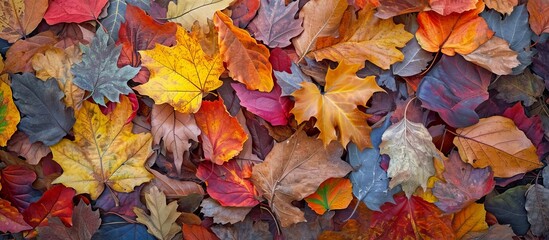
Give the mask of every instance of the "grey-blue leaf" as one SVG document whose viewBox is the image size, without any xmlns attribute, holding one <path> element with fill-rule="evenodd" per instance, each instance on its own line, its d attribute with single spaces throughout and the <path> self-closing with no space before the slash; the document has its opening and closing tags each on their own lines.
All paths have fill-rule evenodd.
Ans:
<svg viewBox="0 0 549 240">
<path fill-rule="evenodd" d="M 360 70 L 356 73 L 359 77 L 363 78 L 367 76 L 372 76 L 372 75 L 376 76 L 376 81 L 380 86 L 384 86 L 392 91 L 396 91 L 397 89 L 396 81 L 394 76 L 392 72 L 388 70 L 384 70 L 380 68 L 372 63 L 368 61 L 365 63 L 365 67 Z"/>
<path fill-rule="evenodd" d="M 381 157 L 379 149 L 379 145 L 381 142 L 381 137 L 387 128 L 391 125 L 390 118 L 390 114 L 388 114 L 382 126 L 378 128 L 373 129 L 370 136 L 373 147 L 360 151 L 354 143 L 349 144 L 348 149 L 348 160 L 354 170 L 350 174 L 350 179 L 352 183 L 354 195 L 365 203 L 367 207 L 373 210 L 380 210 L 380 206 L 387 202 L 391 202 L 394 203 L 393 194 L 401 190 L 398 188 L 394 188 L 389 191 L 388 185 L 389 181 L 387 177 L 387 173 L 380 167 L 380 163 Z"/>
<path fill-rule="evenodd" d="M 396 75 L 406 77 L 415 75 L 421 72 L 427 67 L 429 62 L 433 59 L 433 54 L 426 51 L 422 49 L 418 43 L 415 37 L 406 44 L 406 46 L 401 50 L 404 55 L 404 59 L 400 62 L 396 62 L 391 66 L 393 75 Z M 417 18 L 416 14 L 406 14 L 398 17 L 394 20 L 398 23 L 401 23 L 405 25 L 405 30 L 413 34 L 416 32 L 419 26 L 417 22 Z"/>
<path fill-rule="evenodd" d="M 101 20 L 102 25 L 106 28 L 110 36 L 114 42 L 118 40 L 119 31 L 121 23 L 125 22 L 125 16 L 127 4 L 131 4 L 137 6 L 145 11 L 149 11 L 150 7 L 150 0 L 109 0 L 109 5 L 107 11 L 107 17 Z"/>
<path fill-rule="evenodd" d="M 91 96 L 96 103 L 105 106 L 105 98 L 113 102 L 119 102 L 119 95 L 131 93 L 132 89 L 126 83 L 135 76 L 141 68 L 139 67 L 124 66 L 118 69 L 117 62 L 121 50 L 120 46 L 116 47 L 102 28 L 99 28 L 95 37 L 89 47 L 85 45 L 79 45 L 84 55 L 81 62 L 74 65 L 71 70 L 74 75 L 73 83 L 77 86 L 87 91 L 91 92 Z"/>
<path fill-rule="evenodd" d="M 544 167 L 542 175 L 543 177 L 543 183 L 544 187 L 549 189 L 549 167 L 547 166 L 545 167 Z"/>
<path fill-rule="evenodd" d="M 12 75 L 12 82 L 11 86 L 16 105 L 22 116 L 18 129 L 22 131 L 28 135 L 31 143 L 40 141 L 49 146 L 56 144 L 70 131 L 75 121 L 72 107 L 67 109 L 61 100 L 64 96 L 55 79 L 50 79 L 46 81 L 42 81 L 30 73 L 25 73 L 21 75 L 17 74 Z"/>
<path fill-rule="evenodd" d="M 491 30 L 495 31 L 495 35 L 507 41 L 510 45 L 511 49 L 519 53 L 518 60 L 522 63 L 513 69 L 513 75 L 520 74 L 532 61 L 531 59 L 534 53 L 526 50 L 529 48 L 531 35 L 533 34 L 529 26 L 528 19 L 528 13 L 524 4 L 522 5 L 516 6 L 511 14 L 503 19 L 501 15 L 497 11 L 491 10 L 487 10 L 481 13 L 481 15 L 486 21 Z"/>
<path fill-rule="evenodd" d="M 541 185 L 537 184 L 533 184 L 528 190 L 526 195 L 526 199 L 525 208 L 527 212 L 528 221 L 531 225 L 530 229 L 533 234 L 537 236 L 542 236 L 549 237 L 549 209 L 546 204 L 549 203 L 549 189 L 545 188 Z"/>
<path fill-rule="evenodd" d="M 281 96 L 289 96 L 295 91 L 301 88 L 301 82 L 312 82 L 311 78 L 307 75 L 302 72 L 297 64 L 293 63 L 292 62 L 291 69 L 292 74 L 285 72 L 274 71 L 275 76 L 278 84 L 281 88 L 282 92 Z"/>
<path fill-rule="evenodd" d="M 107 17 L 101 20 L 102 25 L 106 28 L 111 38 L 116 42 L 118 38 L 118 34 L 120 27 L 121 23 L 125 21 L 125 14 L 127 5 L 125 0 L 109 0 L 109 5 L 107 11 Z"/>
</svg>

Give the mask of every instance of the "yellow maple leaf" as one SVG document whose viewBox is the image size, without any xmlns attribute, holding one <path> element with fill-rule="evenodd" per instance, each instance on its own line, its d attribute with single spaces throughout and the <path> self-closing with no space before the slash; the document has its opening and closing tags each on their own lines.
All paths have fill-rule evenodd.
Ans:
<svg viewBox="0 0 549 240">
<path fill-rule="evenodd" d="M 103 191 L 106 185 L 116 191 L 123 192 L 132 192 L 134 187 L 151 180 L 154 176 L 146 170 L 144 166 L 146 160 L 152 153 L 152 138 L 150 133 L 132 134 L 132 123 L 125 124 L 132 112 L 131 103 L 126 97 L 122 97 L 121 101 L 111 113 L 104 115 L 96 104 L 87 101 L 83 102 L 82 106 L 76 113 L 76 121 L 73 128 L 75 137 L 75 141 L 64 139 L 57 144 L 51 147 L 53 158 L 63 169 L 63 174 L 52 183 L 60 183 L 73 188 L 79 193 L 89 193 L 92 199 L 97 199 Z"/>
<path fill-rule="evenodd" d="M 345 34 L 337 44 L 313 51 L 312 53 L 318 62 L 323 59 L 328 59 L 339 62 L 345 60 L 351 64 L 361 64 L 363 67 L 365 60 L 369 61 L 383 69 L 389 69 L 390 65 L 404 59 L 404 54 L 396 47 L 404 47 L 407 42 L 414 37 L 412 34 L 404 30 L 404 24 L 395 24 L 392 19 L 380 19 L 374 16 L 375 10 L 371 8 L 367 8 L 359 11 L 358 18 L 352 19 L 350 25 L 349 29 L 345 31 Z"/>
<path fill-rule="evenodd" d="M 154 49 L 150 50 L 139 51 L 142 57 L 142 65 L 148 68 L 151 74 L 148 82 L 134 88 L 142 94 L 150 96 L 157 104 L 167 103 L 171 105 L 178 111 L 184 113 L 195 113 L 200 108 L 203 96 L 216 89 L 222 85 L 222 81 L 219 80 L 219 76 L 223 73 L 224 69 L 222 61 L 217 53 L 210 57 L 205 54 L 197 40 L 191 37 L 182 27 L 178 26 L 176 34 L 176 46 L 169 47 L 157 44 Z"/>
<path fill-rule="evenodd" d="M 315 125 L 320 131 L 318 138 L 322 140 L 326 147 L 333 140 L 339 140 L 344 147 L 352 140 L 361 150 L 367 147 L 371 147 L 370 134 L 371 129 L 365 120 L 370 116 L 359 110 L 356 105 L 365 105 L 374 92 L 385 91 L 377 85 L 374 76 L 369 76 L 364 79 L 357 77 L 355 73 L 359 70 L 361 64 L 349 65 L 345 62 L 341 62 L 336 69 L 329 69 L 326 76 L 326 83 L 323 94 L 314 83 L 306 82 L 302 82 L 302 88 L 296 91 L 292 94 L 295 98 L 295 106 L 291 111 L 295 116 L 296 120 L 300 123 L 314 117 L 318 120 Z"/>
</svg>

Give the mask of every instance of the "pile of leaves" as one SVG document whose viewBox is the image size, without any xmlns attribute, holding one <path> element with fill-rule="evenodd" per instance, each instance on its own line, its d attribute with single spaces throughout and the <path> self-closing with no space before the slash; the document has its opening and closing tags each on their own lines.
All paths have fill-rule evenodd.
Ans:
<svg viewBox="0 0 549 240">
<path fill-rule="evenodd" d="M 453 1 L 431 0 L 77 0 L 11 0 L 0 3 L 0 44 L 2 55 L 0 67 L 0 239 L 241 239 L 471 239 L 548 238 L 549 230 L 549 168 L 544 167 L 549 149 L 549 110 L 546 97 L 549 84 L 549 0 L 473 0 Z"/>
</svg>

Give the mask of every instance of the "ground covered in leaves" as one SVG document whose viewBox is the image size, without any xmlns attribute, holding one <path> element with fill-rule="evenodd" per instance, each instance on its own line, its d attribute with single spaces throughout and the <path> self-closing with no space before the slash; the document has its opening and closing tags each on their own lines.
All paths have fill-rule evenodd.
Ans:
<svg viewBox="0 0 549 240">
<path fill-rule="evenodd" d="M 549 150 L 549 110 L 546 97 L 549 84 L 549 0 L 538 0 L 176 0 L 3 0 L 0 4 L 0 239 L 276 239 L 547 239 L 549 235 L 549 168 L 545 167 Z"/>
</svg>

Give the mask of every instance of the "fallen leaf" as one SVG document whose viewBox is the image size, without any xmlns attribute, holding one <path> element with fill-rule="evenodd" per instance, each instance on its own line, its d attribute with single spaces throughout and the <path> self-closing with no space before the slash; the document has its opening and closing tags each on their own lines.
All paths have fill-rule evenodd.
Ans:
<svg viewBox="0 0 549 240">
<path fill-rule="evenodd" d="M 255 18 L 258 11 L 260 7 L 260 0 L 236 0 L 230 5 L 228 9 L 231 10 L 231 18 L 236 26 L 241 27 L 239 28 L 244 28 Z"/>
<path fill-rule="evenodd" d="M 391 159 L 387 172 L 388 176 L 391 180 L 389 183 L 389 188 L 393 188 L 400 184 L 409 199 L 419 185 L 425 190 L 427 189 L 427 180 L 436 173 L 433 163 L 433 158 L 439 155 L 437 148 L 432 142 L 432 138 L 430 134 L 423 124 L 409 121 L 406 116 L 396 124 L 390 126 L 382 135 L 382 141 L 379 147 L 381 154 L 388 154 Z"/>
<path fill-rule="evenodd" d="M 398 76 L 407 77 L 415 75 L 421 72 L 428 67 L 428 63 L 433 60 L 433 54 L 422 49 L 418 43 L 416 38 L 412 38 L 406 45 L 402 50 L 402 52 L 404 55 L 404 59 L 400 62 L 396 62 L 391 66 L 393 74 Z M 416 16 L 411 14 L 407 14 L 400 18 L 405 27 L 403 28 L 408 32 L 415 34 L 419 26 L 417 22 Z"/>
<path fill-rule="evenodd" d="M 342 177 L 351 171 L 351 167 L 346 163 L 340 159 L 342 153 L 342 149 L 339 144 L 333 143 L 323 148 L 322 141 L 309 137 L 303 131 L 299 131 L 287 140 L 281 143 L 276 143 L 272 150 L 263 162 L 254 166 L 251 180 L 259 191 L 268 202 L 271 209 L 277 217 L 283 227 L 287 227 L 293 224 L 305 221 L 304 214 L 300 209 L 290 205 L 293 200 L 298 201 L 311 194 L 315 191 L 322 182 L 329 178 L 338 177 Z"/>
<path fill-rule="evenodd" d="M 532 0 L 527 2 L 527 7 L 529 14 L 529 20 L 530 26 L 532 30 L 535 34 L 540 35 L 543 33 L 549 33 L 549 15 L 545 14 L 549 11 L 549 3 L 545 0 Z"/>
<path fill-rule="evenodd" d="M 451 224 L 451 220 L 449 216 L 443 216 L 442 212 L 434 205 L 425 201 L 419 197 L 413 196 L 410 199 L 402 195 L 395 197 L 396 204 L 391 203 L 387 203 L 381 207 L 381 212 L 374 212 L 369 232 L 371 239 L 454 239 L 454 233 Z"/>
<path fill-rule="evenodd" d="M 200 225 L 183 224 L 182 229 L 182 231 L 184 239 L 189 240 L 217 240 L 219 239 L 215 234 L 211 232 L 206 228 Z"/>
<path fill-rule="evenodd" d="M 203 102 L 199 111 L 194 115 L 198 126 L 202 130 L 201 137 L 203 144 L 204 154 L 205 158 L 218 165 L 222 165 L 223 163 L 228 161 L 237 155 L 242 151 L 244 143 L 248 138 L 242 127 L 234 117 L 230 116 L 225 107 L 222 100 L 219 100 L 211 102 Z"/>
<path fill-rule="evenodd" d="M 352 185 L 350 179 L 340 178 L 330 178 L 323 182 L 319 187 L 316 192 L 306 197 L 305 200 L 310 208 L 314 210 L 317 214 L 322 215 L 327 211 L 334 210 L 338 210 L 347 208 L 351 202 L 352 198 Z"/>
<path fill-rule="evenodd" d="M 203 162 L 199 164 L 196 175 L 200 179 L 206 183 L 208 195 L 225 207 L 254 207 L 260 203 L 257 191 L 250 179 L 252 171 L 252 164 L 246 161 L 240 162 L 236 160 L 232 160 L 219 165 L 217 165 L 210 162 Z"/>
<path fill-rule="evenodd" d="M 75 195 L 75 191 L 62 185 L 55 185 L 55 186 L 46 191 L 39 200 L 30 204 L 22 213 L 25 220 L 28 224 L 34 228 L 39 227 L 47 226 L 50 218 L 57 217 L 67 226 L 72 226 L 73 224 L 72 218 L 73 214 L 73 198 Z"/>
<path fill-rule="evenodd" d="M 532 59 L 533 63 L 532 68 L 533 72 L 544 79 L 549 79 L 549 41 L 544 44 L 540 44 L 536 45 L 536 48 L 538 52 L 535 58 Z M 549 83 L 546 82 L 546 89 L 549 84 Z"/>
<path fill-rule="evenodd" d="M 15 42 L 21 38 L 24 38 L 32 32 L 37 27 L 48 8 L 48 0 L 15 0 L 13 1 L 4 1 L 0 6 L 0 37 L 11 43 Z"/>
<path fill-rule="evenodd" d="M 322 93 L 315 84 L 308 82 L 301 83 L 302 88 L 296 91 L 291 95 L 295 97 L 295 105 L 291 112 L 293 113 L 298 123 L 306 121 L 313 117 L 317 119 L 315 125 L 320 131 L 319 140 L 320 138 L 326 147 L 332 140 L 338 140 L 344 148 L 351 141 L 357 145 L 361 150 L 371 145 L 369 134 L 371 130 L 366 121 L 369 116 L 358 109 L 357 105 L 364 106 L 370 97 L 376 92 L 385 91 L 376 84 L 374 76 L 370 76 L 365 78 L 360 78 L 355 75 L 361 65 L 349 65 L 345 62 L 341 62 L 336 69 L 329 69 L 326 78 L 326 84 Z"/>
<path fill-rule="evenodd" d="M 166 205 L 166 199 L 164 194 L 155 187 L 152 187 L 147 194 L 145 192 L 146 205 L 151 214 L 147 214 L 143 209 L 138 208 L 134 208 L 134 211 L 137 216 L 136 221 L 147 226 L 148 230 L 147 231 L 159 239 L 166 240 L 170 240 L 180 231 L 181 227 L 176 224 L 175 222 L 181 213 L 177 211 L 177 202 L 172 202 Z"/>
<path fill-rule="evenodd" d="M 455 239 L 465 239 L 466 234 L 473 232 L 482 232 L 489 229 L 485 219 L 486 217 L 486 211 L 484 208 L 484 204 L 471 203 L 471 204 L 464 208 L 460 211 L 455 214 L 452 221 L 452 227 L 455 233 Z"/>
<path fill-rule="evenodd" d="M 108 8 L 106 10 L 107 16 L 101 20 L 101 23 L 106 30 L 112 40 L 116 42 L 119 36 L 119 32 L 122 24 L 126 23 L 128 24 L 132 24 L 133 20 L 127 18 L 128 9 L 135 11 L 137 9 L 141 9 L 146 11 L 150 11 L 150 1 L 146 0 L 109 0 Z M 174 27 L 174 33 L 175 31 L 175 25 Z M 136 24 L 141 24 L 140 22 Z"/>
<path fill-rule="evenodd" d="M 218 10 L 226 9 L 234 0 L 194 0 L 192 1 L 181 1 L 176 3 L 172 2 L 169 3 L 167 9 L 167 18 L 171 21 L 176 22 L 182 25 L 184 29 L 190 30 L 196 20 L 200 23 L 204 31 L 204 32 L 208 32 L 208 27 L 207 23 L 208 19 L 213 17 L 214 13 Z"/>
<path fill-rule="evenodd" d="M 82 108 L 76 112 L 76 122 L 74 127 L 75 141 L 65 139 L 51 147 L 53 158 L 63 169 L 63 174 L 53 182 L 61 183 L 76 190 L 78 194 L 89 193 L 92 199 L 97 199 L 104 189 L 106 184 L 113 190 L 121 192 L 132 192 L 133 188 L 152 179 L 152 174 L 147 171 L 144 166 L 145 162 L 152 152 L 151 146 L 152 140 L 150 133 L 135 134 L 131 133 L 132 123 L 125 124 L 132 111 L 131 103 L 124 97 L 114 110 L 106 116 L 102 114 L 98 106 L 87 101 L 83 102 Z"/>
<path fill-rule="evenodd" d="M 544 135 L 543 124 L 541 119 L 539 115 L 533 115 L 530 118 L 525 115 L 525 110 L 520 102 L 518 102 L 512 107 L 507 109 L 503 112 L 502 116 L 513 120 L 518 129 L 524 132 L 527 137 L 531 140 L 536 149 L 538 156 L 544 156 L 549 150 L 549 144 L 544 139 Z"/>
<path fill-rule="evenodd" d="M 380 211 L 380 206 L 387 202 L 393 202 L 393 195 L 398 189 L 389 190 L 389 181 L 386 171 L 380 167 L 381 158 L 379 146 L 382 141 L 382 135 L 391 124 L 390 116 L 387 116 L 382 126 L 373 129 L 370 135 L 373 147 L 365 149 L 361 152 L 356 145 L 351 143 L 347 148 L 348 152 L 347 158 L 353 169 L 349 176 L 352 183 L 354 196 L 359 200 L 364 202 L 369 209 Z"/>
<path fill-rule="evenodd" d="M 417 95 L 422 103 L 422 107 L 438 112 L 441 118 L 448 124 L 453 127 L 464 127 L 469 126 L 478 122 L 478 115 L 475 111 L 475 108 L 488 99 L 489 95 L 487 90 L 493 75 L 488 71 L 465 60 L 460 56 L 449 57 L 443 56 L 440 61 L 422 80 L 417 90 Z"/>
<path fill-rule="evenodd" d="M 492 87 L 498 91 L 496 98 L 502 99 L 508 103 L 513 103 L 521 100 L 525 107 L 530 106 L 538 100 L 542 96 L 544 89 L 545 84 L 543 80 L 537 76 L 531 73 L 529 69 L 526 69 L 524 72 L 518 75 L 510 75 L 502 76 L 494 83 Z"/>
<path fill-rule="evenodd" d="M 303 20 L 303 32 L 297 37 L 292 40 L 292 42 L 296 51 L 297 55 L 303 58 L 311 51 L 315 50 L 317 39 L 323 37 L 329 37 L 337 34 L 339 25 L 346 9 L 348 5 L 347 0 L 310 0 L 302 7 L 299 13 L 299 18 Z"/>
<path fill-rule="evenodd" d="M 96 201 L 94 206 L 101 209 L 107 214 L 119 214 L 124 216 L 133 217 L 137 217 L 133 211 L 133 207 L 146 207 L 140 202 L 141 190 L 143 189 L 143 185 L 141 185 L 132 192 L 128 193 L 124 193 L 108 191 L 104 191 Z"/>
<path fill-rule="evenodd" d="M 368 238 L 367 233 L 360 231 L 359 226 L 360 228 L 360 224 L 357 220 L 353 219 L 350 219 L 343 225 L 340 231 L 325 231 L 320 234 L 322 235 L 319 235 L 318 240 L 323 240 L 340 239 L 347 240 L 360 239 L 364 239 Z"/>
<path fill-rule="evenodd" d="M 430 9 L 428 0 L 379 0 L 380 6 L 376 7 L 377 11 L 374 16 L 384 19 L 388 19 L 399 15 L 429 10 Z"/>
<path fill-rule="evenodd" d="M 32 187 L 33 182 L 37 179 L 36 173 L 32 170 L 24 166 L 18 165 L 11 165 L 6 167 L 0 171 L 0 184 L 2 187 L 0 192 L 0 196 L 4 199 L 10 201 L 18 210 L 22 211 L 28 208 L 31 203 L 39 199 L 41 193 Z"/>
<path fill-rule="evenodd" d="M 267 47 L 258 43 L 248 32 L 233 25 L 232 20 L 222 12 L 218 11 L 214 16 L 214 24 L 219 33 L 218 43 L 220 47 L 220 52 L 226 65 L 230 77 L 246 85 L 249 90 L 258 90 L 264 92 L 270 92 L 274 85 L 272 77 L 272 66 L 269 60 L 270 53 Z"/>
<path fill-rule="evenodd" d="M 431 8 L 431 10 L 443 16 L 446 16 L 451 14 L 452 13 L 462 13 L 466 11 L 475 9 L 479 6 L 476 5 L 478 1 L 482 2 L 482 0 L 460 0 L 456 1 L 442 0 L 429 0 L 429 4 Z M 482 7 L 484 6 L 483 4 Z"/>
<path fill-rule="evenodd" d="M 495 177 L 501 177 L 506 178 L 542 167 L 537 155 L 535 147 L 522 131 L 517 128 L 511 119 L 499 116 L 494 116 L 487 118 L 483 118 L 476 124 L 472 126 L 464 128 L 456 129 L 457 136 L 454 139 L 454 143 L 458 149 L 462 160 L 470 164 L 476 168 L 483 168 L 489 166 L 492 168 Z"/>
<path fill-rule="evenodd" d="M 524 185 L 520 185 L 507 190 L 501 194 L 493 196 L 488 196 L 485 201 L 485 207 L 486 211 L 492 214 L 496 217 L 499 224 L 510 224 L 513 230 L 516 235 L 525 235 L 530 228 L 530 224 L 528 223 L 527 212 L 525 208 L 526 197 L 526 193 L 529 187 Z"/>
<path fill-rule="evenodd" d="M 141 66 L 141 56 L 139 52 L 141 50 L 150 50 L 154 48 L 156 44 L 161 44 L 167 46 L 172 46 L 175 42 L 175 34 L 178 26 L 174 23 L 170 23 L 160 24 L 138 7 L 127 5 L 125 13 L 125 22 L 121 23 L 120 28 L 117 35 L 118 39 L 117 43 L 122 45 L 120 56 L 118 59 L 118 66 L 121 67 L 125 65 L 129 65 L 133 67 Z M 140 71 L 137 74 L 132 80 L 138 83 L 146 83 L 149 79 L 150 71 L 145 67 L 141 67 Z"/>
<path fill-rule="evenodd" d="M 95 102 L 106 107 L 105 98 L 112 102 L 120 102 L 119 96 L 128 94 L 133 92 L 126 83 L 139 72 L 139 68 L 135 68 L 130 66 L 118 67 L 117 63 L 121 48 L 114 45 L 105 31 L 101 28 L 99 28 L 90 46 L 80 45 L 80 48 L 83 54 L 82 62 L 76 64 L 70 69 L 74 75 L 73 83 L 77 86 L 84 90 L 89 91 L 91 96 Z M 97 59 L 103 60 L 99 63 Z"/>
<path fill-rule="evenodd" d="M 39 163 L 41 159 L 47 155 L 51 152 L 50 148 L 45 145 L 41 142 L 31 143 L 28 136 L 22 132 L 16 132 L 11 138 L 8 142 L 8 147 L 7 145 L 8 150 L 18 153 L 20 156 L 24 157 L 29 164 L 35 165 Z"/>
<path fill-rule="evenodd" d="M 282 91 L 281 96 L 291 96 L 295 91 L 301 89 L 301 82 L 312 82 L 311 77 L 303 73 L 297 64 L 293 63 L 290 68 L 292 73 L 288 73 L 283 71 L 278 71 L 274 70 L 273 73 L 276 78 L 277 83 L 280 87 Z"/>
<path fill-rule="evenodd" d="M 17 126 L 20 121 L 20 114 L 13 100 L 12 95 L 12 91 L 10 88 L 10 86 L 2 81 L 0 81 L 0 146 L 7 146 L 8 141 L 17 130 Z"/>
<path fill-rule="evenodd" d="M 271 125 L 276 126 L 287 125 L 290 118 L 290 111 L 293 106 L 292 101 L 288 98 L 281 96 L 282 90 L 276 83 L 271 91 L 267 93 L 258 91 L 249 91 L 243 84 L 235 83 L 230 84 L 236 92 L 237 95 L 240 100 L 240 105 L 244 107 L 249 111 L 269 122 Z"/>
<path fill-rule="evenodd" d="M 485 3 L 487 7 L 495 10 L 503 14 L 507 14 L 508 15 L 512 13 L 513 12 L 513 8 L 518 5 L 518 0 L 484 0 Z"/>
<path fill-rule="evenodd" d="M 74 0 L 49 0 L 49 6 L 44 16 L 44 18 L 49 25 L 52 25 L 60 23 L 80 23 L 92 20 L 97 20 L 108 0 L 92 0 L 88 1 Z"/>
<path fill-rule="evenodd" d="M 490 226 L 488 230 L 483 232 L 470 232 L 465 235 L 464 235 L 462 239 L 488 240 L 497 239 L 510 239 L 516 236 L 509 225 L 505 225 L 495 224 L 491 226 Z"/>
<path fill-rule="evenodd" d="M 48 49 L 58 41 L 57 37 L 54 33 L 50 31 L 46 31 L 26 39 L 17 41 L 10 47 L 6 53 L 5 65 L 2 72 L 9 73 L 29 72 L 33 72 L 32 62 L 30 60 L 35 54 L 46 51 Z"/>
<path fill-rule="evenodd" d="M 246 216 L 252 209 L 251 207 L 224 207 L 218 202 L 212 198 L 207 198 L 202 201 L 201 205 L 201 213 L 208 217 L 213 217 L 213 223 L 225 224 L 229 223 L 234 224 L 244 220 Z"/>
<path fill-rule="evenodd" d="M 196 39 L 197 39 L 206 55 L 210 56 L 217 55 L 219 51 L 218 36 L 218 32 L 215 27 L 213 20 L 208 19 L 207 25 L 208 25 L 209 32 L 204 32 L 198 21 L 193 24 L 191 32 L 191 36 Z"/>
<path fill-rule="evenodd" d="M 36 77 L 45 81 L 51 78 L 55 78 L 65 95 L 64 102 L 67 106 L 75 109 L 79 108 L 81 102 L 84 97 L 85 91 L 73 84 L 73 75 L 71 71 L 71 66 L 76 63 L 80 62 L 82 57 L 80 49 L 74 45 L 64 49 L 53 47 L 43 52 L 36 53 L 30 60 L 32 63 L 32 67 L 36 72 Z"/>
<path fill-rule="evenodd" d="M 21 75 L 18 74 L 12 75 L 12 86 L 13 96 L 17 107 L 23 116 L 17 128 L 28 135 L 31 143 L 38 141 L 43 142 L 46 146 L 51 146 L 57 143 L 66 135 L 70 132 L 75 121 L 73 114 L 73 109 L 67 107 L 60 101 L 64 95 L 59 88 L 57 82 L 52 79 L 45 81 L 38 79 L 31 73 L 25 73 Z"/>
<path fill-rule="evenodd" d="M 230 226 L 214 225 L 211 229 L 216 235 L 222 239 L 227 240 L 252 239 L 257 240 L 269 240 L 274 238 L 269 230 L 269 224 L 263 221 L 254 221 L 249 218 L 247 218 L 242 222 L 237 223 Z"/>
<path fill-rule="evenodd" d="M 167 103 L 171 105 L 178 111 L 184 113 L 195 113 L 200 109 L 202 98 L 210 92 L 220 87 L 222 83 L 218 78 L 224 70 L 222 62 L 218 55 L 207 57 L 197 41 L 189 36 L 183 28 L 178 27 L 176 34 L 176 42 L 175 46 L 171 47 L 156 44 L 154 49 L 139 51 L 142 58 L 143 66 L 147 67 L 151 73 L 149 82 L 134 88 L 141 93 L 149 96 L 154 99 L 156 104 Z"/>
<path fill-rule="evenodd" d="M 352 18 L 350 28 L 346 31 L 344 36 L 340 36 L 341 40 L 335 45 L 315 50 L 311 53 L 317 61 L 328 59 L 339 62 L 345 61 L 349 64 L 359 64 L 363 66 L 365 61 L 369 61 L 383 69 L 389 69 L 390 65 L 403 60 L 404 56 L 397 48 L 402 48 L 409 40 L 413 38 L 413 35 L 404 30 L 404 25 L 400 24 L 396 24 L 391 20 L 386 20 L 380 19 L 374 16 L 375 11 L 372 9 L 363 9 L 358 12 L 358 18 Z"/>
<path fill-rule="evenodd" d="M 141 224 L 137 223 L 130 223 L 126 221 L 122 218 L 116 215 L 109 214 L 102 217 L 102 223 L 100 227 L 97 232 L 93 236 L 93 240 L 107 239 L 126 240 L 155 240 L 156 238 L 147 232 L 147 227 Z"/>
<path fill-rule="evenodd" d="M 190 140 L 197 142 L 201 131 L 196 124 L 194 116 L 190 114 L 186 114 L 176 111 L 173 107 L 168 104 L 163 104 L 161 105 L 154 105 L 152 109 L 151 118 L 151 133 L 153 137 L 153 144 L 159 144 L 163 140 L 163 145 L 167 151 L 173 153 L 174 159 L 174 163 L 177 173 L 180 174 L 182 165 L 184 160 L 184 152 L 188 151 L 191 145 Z"/>
<path fill-rule="evenodd" d="M 334 228 L 334 219 L 335 212 L 331 211 L 323 215 L 319 216 L 313 211 L 308 208 L 305 208 L 305 222 L 300 222 L 296 224 L 286 227 L 281 228 L 282 235 L 288 240 L 293 240 L 314 239 L 318 236 L 324 231 Z"/>
<path fill-rule="evenodd" d="M 531 225 L 530 229 L 534 235 L 539 236 L 547 236 L 549 233 L 549 209 L 546 205 L 549 201 L 549 190 L 541 185 L 535 184 L 530 187 L 526 193 L 526 199 L 525 208 L 527 212 L 528 221 Z"/>
<path fill-rule="evenodd" d="M 93 211 L 91 205 L 84 204 L 84 201 L 80 201 L 78 205 L 74 209 L 72 215 L 73 223 L 72 227 L 67 227 L 57 218 L 50 219 L 48 226 L 42 227 L 38 227 L 38 233 L 41 238 L 54 240 L 79 239 L 91 239 L 94 234 L 98 229 L 101 223 L 99 210 Z"/>
<path fill-rule="evenodd" d="M 0 198 L 0 231 L 5 232 L 17 233 L 23 231 L 28 230 L 33 228 L 24 221 L 23 217 L 15 207 L 13 207 L 9 201 Z"/>
<path fill-rule="evenodd" d="M 302 18 L 295 20 L 294 17 L 298 11 L 298 2 L 291 2 L 286 6 L 285 1 L 273 0 L 261 0 L 261 4 L 256 17 L 252 20 L 248 26 L 251 34 L 253 34 L 254 38 L 271 48 L 283 48 L 288 46 L 291 44 L 290 40 L 300 34 L 303 30 L 302 24 L 303 20 Z"/>
<path fill-rule="evenodd" d="M 521 64 L 513 69 L 513 75 L 521 73 L 526 67 L 532 63 L 532 57 L 535 53 L 530 50 L 530 38 L 533 33 L 528 24 L 528 13 L 524 4 L 515 7 L 512 13 L 504 18 L 496 11 L 485 11 L 480 15 L 484 18 L 491 30 L 495 32 L 495 36 L 499 37 L 505 40 L 509 43 L 510 48 L 518 53 L 517 59 L 519 60 Z"/>
<path fill-rule="evenodd" d="M 520 65 L 520 61 L 517 59 L 518 53 L 514 51 L 509 48 L 509 43 L 505 40 L 495 36 L 483 44 L 479 46 L 476 50 L 470 53 L 462 56 L 468 61 L 472 62 L 498 75 L 505 75 L 513 73 L 512 69 Z"/>
<path fill-rule="evenodd" d="M 469 54 L 491 38 L 494 33 L 489 29 L 485 20 L 477 15 L 484 10 L 484 3 L 479 0 L 476 9 L 471 10 L 461 13 L 454 13 L 444 16 L 432 11 L 418 13 L 418 18 L 419 28 L 416 33 L 416 38 L 423 49 L 430 52 L 436 52 L 440 51 L 446 55 L 453 56 L 457 53 L 462 54 Z"/>
<path fill-rule="evenodd" d="M 192 194 L 205 195 L 203 187 L 196 183 L 191 181 L 183 181 L 175 179 L 170 178 L 153 169 L 148 170 L 154 175 L 154 177 L 151 183 L 164 193 L 168 199 L 178 199 Z"/>
<path fill-rule="evenodd" d="M 467 206 L 491 192 L 495 186 L 495 182 L 493 178 L 493 174 L 489 168 L 478 169 L 462 161 L 459 155 L 456 151 L 452 151 L 448 159 L 442 163 L 444 163 L 443 181 L 436 181 L 432 190 L 433 195 L 439 200 L 435 204 L 438 208 L 447 213 L 454 213 L 463 209 Z"/>
</svg>

